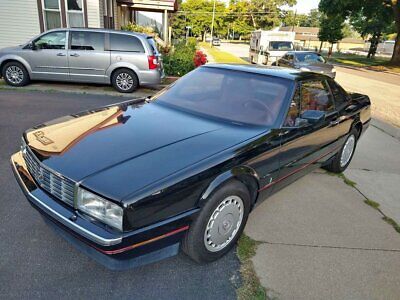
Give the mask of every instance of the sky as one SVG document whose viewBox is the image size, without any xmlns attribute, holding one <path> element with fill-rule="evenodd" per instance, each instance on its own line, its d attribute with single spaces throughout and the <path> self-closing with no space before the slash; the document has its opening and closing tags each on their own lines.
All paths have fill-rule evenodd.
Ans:
<svg viewBox="0 0 400 300">
<path fill-rule="evenodd" d="M 288 7 L 284 7 L 285 9 L 296 10 L 297 8 L 297 13 L 302 14 L 307 14 L 311 9 L 318 8 L 319 0 L 297 0 L 297 4 L 294 6 L 290 8 Z"/>
</svg>

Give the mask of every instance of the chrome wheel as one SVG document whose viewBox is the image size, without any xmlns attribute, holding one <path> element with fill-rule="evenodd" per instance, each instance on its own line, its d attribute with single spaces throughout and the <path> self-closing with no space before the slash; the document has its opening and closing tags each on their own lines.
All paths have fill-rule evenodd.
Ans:
<svg viewBox="0 0 400 300">
<path fill-rule="evenodd" d="M 340 161 L 340 165 L 342 168 L 346 166 L 350 160 L 351 158 L 355 147 L 356 139 L 354 135 L 350 135 L 346 141 L 342 151 Z"/>
<path fill-rule="evenodd" d="M 227 246 L 234 239 L 242 223 L 243 219 L 244 207 L 243 200 L 237 196 L 229 196 L 223 200 L 213 212 L 208 222 L 204 235 L 204 241 L 206 249 L 211 252 L 216 252 L 221 250 Z"/>
<path fill-rule="evenodd" d="M 116 79 L 116 85 L 122 90 L 126 91 L 132 88 L 133 84 L 133 79 L 131 75 L 127 73 L 119 73 Z"/>
<path fill-rule="evenodd" d="M 20 84 L 24 79 L 24 75 L 23 70 L 19 67 L 14 65 L 10 65 L 6 70 L 6 77 L 8 81 L 14 84 Z"/>
</svg>

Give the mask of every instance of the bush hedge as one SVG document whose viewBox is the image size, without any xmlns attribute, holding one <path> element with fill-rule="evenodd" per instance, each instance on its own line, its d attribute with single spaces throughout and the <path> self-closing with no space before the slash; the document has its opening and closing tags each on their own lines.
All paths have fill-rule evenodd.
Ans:
<svg viewBox="0 0 400 300">
<path fill-rule="evenodd" d="M 180 42 L 175 45 L 172 49 L 165 49 L 163 55 L 163 62 L 164 70 L 167 76 L 182 76 L 191 71 L 195 68 L 194 58 L 196 51 L 196 40 L 193 41 L 189 39 L 187 44 L 184 42 Z"/>
</svg>

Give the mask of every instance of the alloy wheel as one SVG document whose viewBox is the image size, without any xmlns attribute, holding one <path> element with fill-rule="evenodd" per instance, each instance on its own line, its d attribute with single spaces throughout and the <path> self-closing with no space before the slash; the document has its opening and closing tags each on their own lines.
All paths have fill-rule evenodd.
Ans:
<svg viewBox="0 0 400 300">
<path fill-rule="evenodd" d="M 6 70 L 6 76 L 8 81 L 14 84 L 20 84 L 24 79 L 24 75 L 23 70 L 19 67 L 14 65 L 10 65 Z"/>
<path fill-rule="evenodd" d="M 119 73 L 116 79 L 116 83 L 118 87 L 122 90 L 126 91 L 132 88 L 133 84 L 133 79 L 131 75 L 127 73 Z"/>
</svg>

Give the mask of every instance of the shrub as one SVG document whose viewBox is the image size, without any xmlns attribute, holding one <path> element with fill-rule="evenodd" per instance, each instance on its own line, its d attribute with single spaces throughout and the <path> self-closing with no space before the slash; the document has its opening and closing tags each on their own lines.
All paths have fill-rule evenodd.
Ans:
<svg viewBox="0 0 400 300">
<path fill-rule="evenodd" d="M 172 49 L 168 49 L 167 53 L 164 52 L 163 59 L 163 63 L 164 69 L 166 74 L 170 76 L 182 76 L 191 71 L 195 68 L 195 64 L 194 59 L 196 49 L 191 45 L 181 42 L 176 45 Z"/>
<path fill-rule="evenodd" d="M 143 33 L 151 35 L 153 35 L 155 32 L 154 28 L 153 28 L 149 26 L 143 26 L 135 24 L 135 23 L 130 22 L 126 25 L 121 27 L 121 29 L 125 31 L 129 31 Z"/>
</svg>

